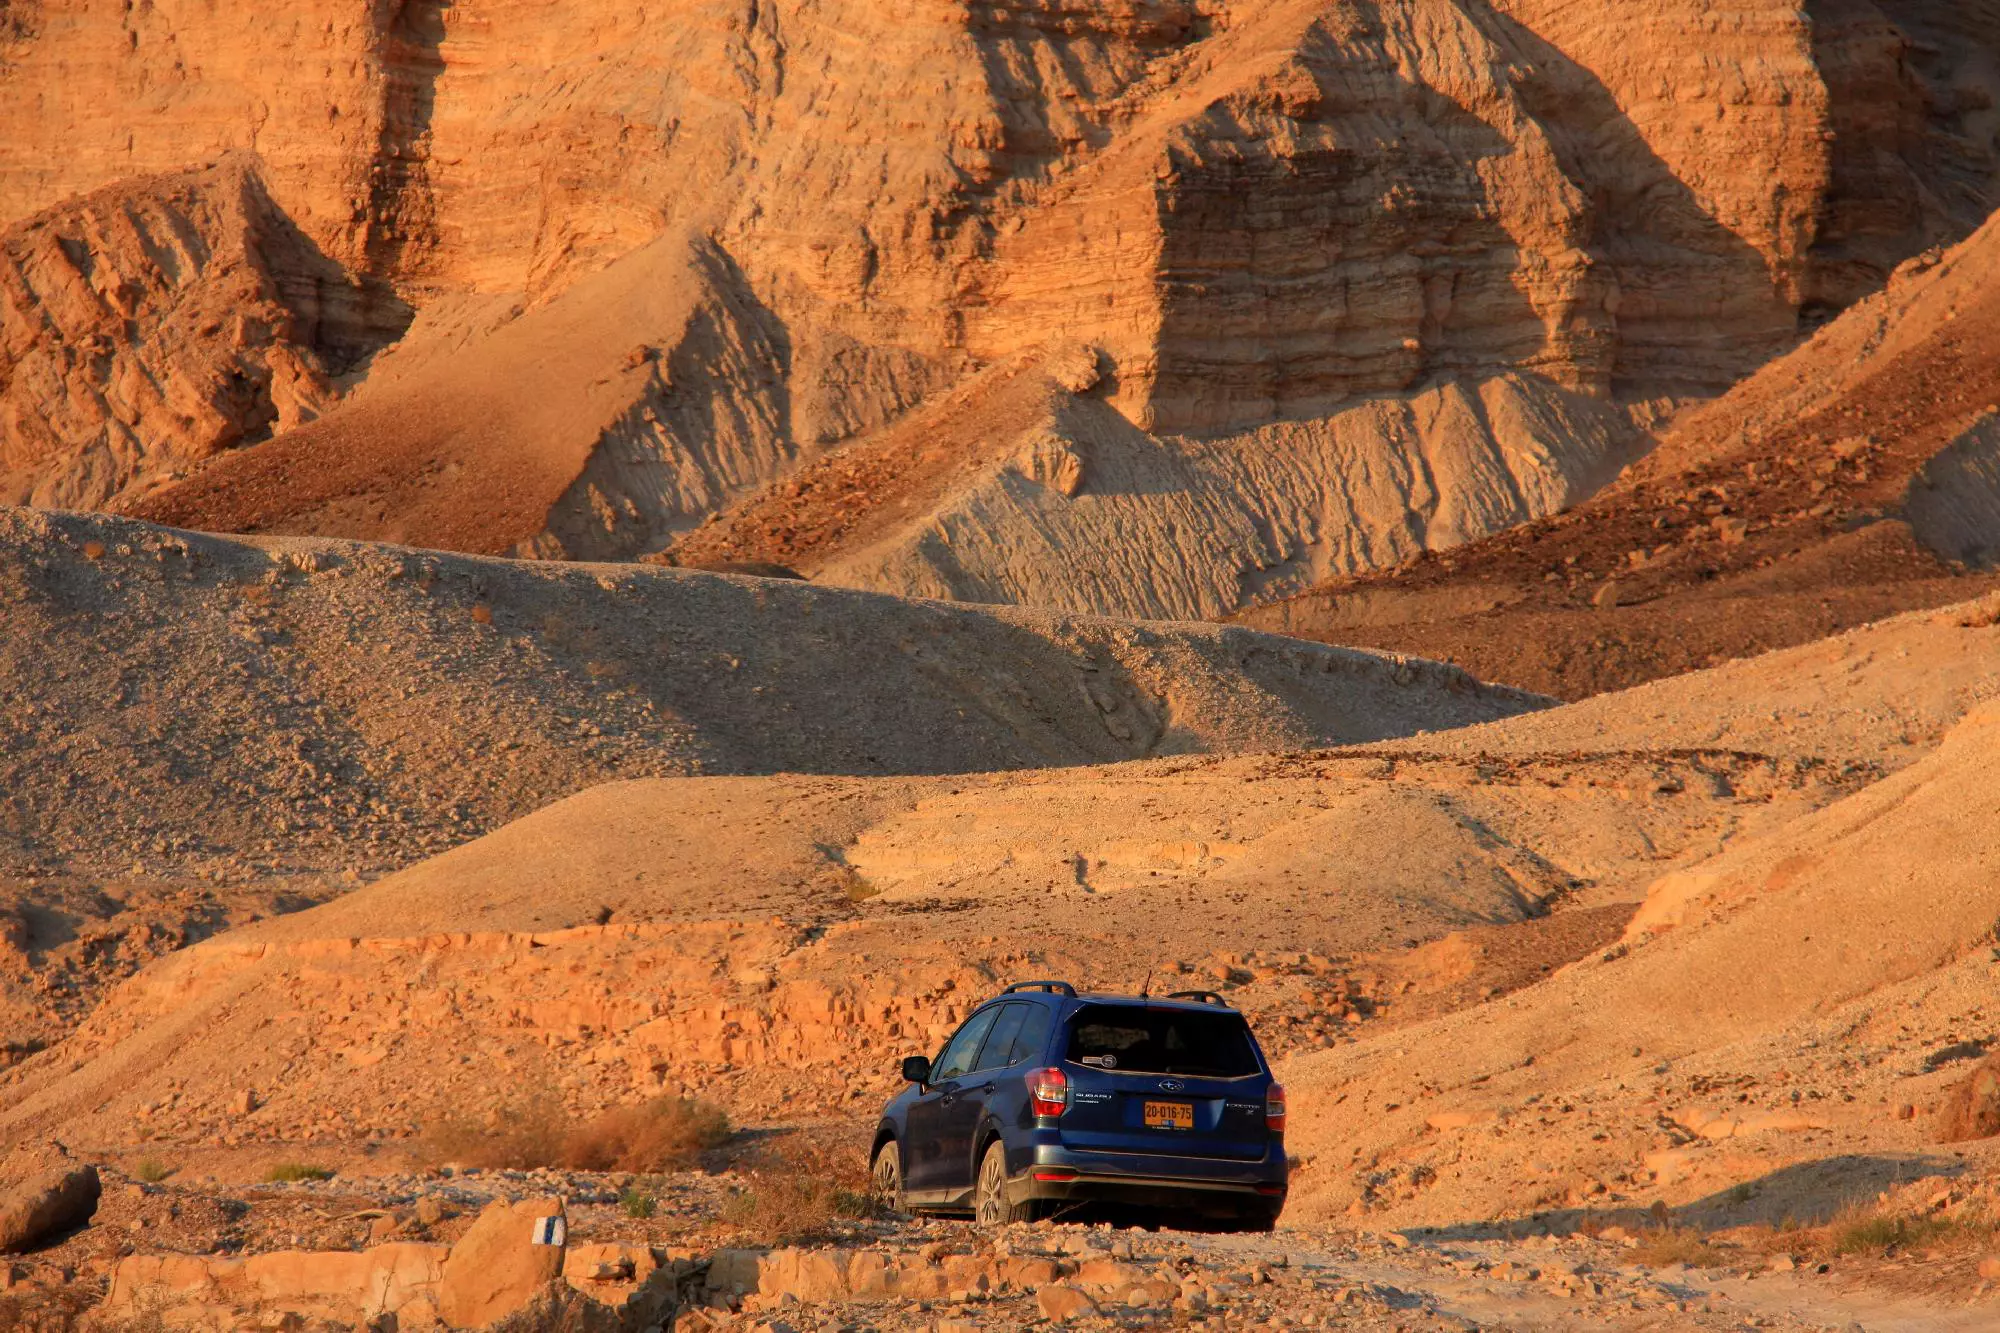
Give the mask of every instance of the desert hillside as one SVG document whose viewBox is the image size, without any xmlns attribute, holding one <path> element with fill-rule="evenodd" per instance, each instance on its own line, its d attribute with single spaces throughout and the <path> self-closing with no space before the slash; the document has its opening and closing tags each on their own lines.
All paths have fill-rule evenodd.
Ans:
<svg viewBox="0 0 2000 1333">
<path fill-rule="evenodd" d="M 1146 625 L 909 601 L 775 580 L 633 566 L 536 565 L 326 540 L 212 538 L 107 518 L 0 509 L 0 692 L 0 960 L 7 1060 L 65 1032 L 111 982 L 158 955 L 247 920 L 308 906 L 611 780 L 698 774 L 982 775 L 1011 770 L 1378 741 L 1510 716 L 1551 701 L 1481 684 L 1451 668 L 1204 625 Z M 753 897 L 782 902 L 792 887 L 841 881 L 839 857 L 793 853 Z M 726 807 L 688 820 L 733 819 Z"/>
<path fill-rule="evenodd" d="M 170 1040 L 188 1135 L 215 1131 L 196 1111 L 238 1086 L 270 1087 L 266 1109 L 233 1131 L 251 1137 L 308 1137 L 333 1096 L 343 1120 L 394 1137 L 437 1107 L 568 1068 L 566 1094 L 603 1100 L 662 1085 L 715 1090 L 741 1079 L 744 1105 L 775 1112 L 827 1078 L 840 1088 L 860 1069 L 876 1089 L 896 1041 L 932 1043 L 998 978 L 1027 968 L 1114 989 L 1138 985 L 1147 970 L 1227 980 L 1289 1027 L 1348 985 L 1358 957 L 1414 947 L 1455 932 L 1634 903 L 1663 883 L 1709 885 L 1764 839 L 1799 840 L 1852 801 L 1879 803 L 1980 761 L 1959 742 L 1980 729 L 1964 718 L 2000 689 L 2000 643 L 1989 610 L 1894 622 L 1846 639 L 1561 710 L 1367 748 L 945 778 L 685 778 L 602 785 L 316 909 L 244 929 L 180 955 L 127 985 L 51 1060 L 20 1065 L 16 1124 L 110 1094 L 101 1123 L 112 1135 L 166 1086 L 133 1081 L 149 1043 Z M 387 980 L 417 956 L 428 970 L 464 971 L 453 1011 L 412 1027 L 408 999 Z M 291 1050 L 247 1040 L 270 1009 L 312 1014 Z M 342 1045 L 323 1021 L 370 1042 L 367 1085 L 340 1073 Z M 547 1010 L 509 1008 L 537 974 L 567 978 Z M 1820 673 L 1846 681 L 1863 706 L 1825 710 Z M 442 1052 L 487 1048 L 452 1081 L 431 1076 Z M 1273 1040 L 1332 1041 L 1323 1020 Z M 86 1051 L 107 1062 L 84 1067 L 92 1091 L 66 1079 Z M 1978 811 L 1995 793 L 1968 793 Z"/>
<path fill-rule="evenodd" d="M 1212 616 L 1549 515 L 1590 495 L 1644 448 L 1663 410 L 1726 390 L 1930 247 L 1962 238 L 2000 205 L 2000 15 L 1980 4 L 1662 4 L 1627 25 L 1544 0 L 961 7 L 802 6 L 518 9 L 496 0 L 242 23 L 230 8 L 128 11 L 103 0 L 40 0 L 10 8 L 0 70 L 0 215 L 12 298 L 0 368 L 2 500 L 123 508 L 185 527 L 382 539 L 479 553 L 770 560 L 878 590 L 1167 618 Z M 205 313 L 254 298 L 255 320 Z"/>
<path fill-rule="evenodd" d="M 596 783 L 622 777 L 742 773 L 913 774 L 996 771 L 1173 755 L 1365 742 L 1484 721 L 1548 705 L 1541 697 L 1482 685 L 1452 668 L 1203 625 L 1147 625 L 910 601 L 776 580 L 631 566 L 536 565 L 345 542 L 211 538 L 113 519 L 0 509 L 1 676 L 11 705 L 0 720 L 0 767 L 8 817 L 0 865 L 26 874 L 144 870 L 241 878 L 250 868 L 377 871 L 473 836 Z"/>
<path fill-rule="evenodd" d="M 1126 990 L 1150 976 L 1221 989 L 1253 1018 L 1294 1093 L 1296 1180 L 1288 1243 L 1333 1264 L 1363 1264 L 1347 1235 L 1398 1227 L 1402 1283 L 1437 1283 L 1409 1266 L 1540 1236 L 1601 1256 L 1600 1229 L 1657 1227 L 1661 1211 L 1719 1235 L 1824 1222 L 1857 1197 L 1940 1169 L 1927 1149 L 1981 1022 L 1991 953 L 1992 713 L 2000 692 L 2000 616 L 1991 598 L 1555 710 L 1471 691 L 1456 676 L 1404 687 L 1415 726 L 1440 706 L 1494 717 L 1478 725 L 1331 749 L 953 775 L 661 777 L 603 783 L 363 887 L 322 888 L 315 908 L 241 896 L 283 880 L 267 871 L 230 890 L 249 922 L 96 986 L 47 1026 L 52 1044 L 0 1073 L 0 1122 L 11 1137 L 135 1171 L 172 1161 L 187 1178 L 164 1195 L 197 1212 L 262 1163 L 308 1160 L 339 1170 L 347 1208 L 426 1197 L 460 1208 L 510 1181 L 418 1175 L 436 1125 L 469 1116 L 502 1127 L 536 1114 L 585 1118 L 644 1097 L 699 1095 L 753 1124 L 865 1127 L 902 1051 L 930 1046 L 999 981 L 1033 973 Z M 184 1289 L 135 1259 L 116 1265 L 106 1310 L 163 1299 L 193 1313 L 234 1309 L 222 1269 Z M 339 1229 L 301 1216 L 313 1197 L 267 1192 L 247 1206 L 266 1231 L 229 1233 L 252 1254 L 283 1249 L 268 1227 Z M 569 1177 L 579 1222 L 611 1236 L 633 1225 L 582 1207 L 598 1177 Z M 517 569 L 574 602 L 593 570 Z M 781 1267 L 748 1289 L 839 1303 L 848 1289 L 789 1287 Z M 651 569 L 668 586 L 813 591 Z M 623 1301 L 631 1280 L 577 1272 L 570 1287 Z M 675 1207 L 681 1236 L 715 1205 L 695 1186 Z M 76 527 L 139 545 L 159 532 L 102 520 Z M 203 539 L 215 563 L 271 558 L 258 548 Z M 391 553 L 326 543 L 287 545 L 363 563 Z M 1991 1141 L 1962 1148 L 1953 1173 L 1987 1172 Z M 194 773 L 183 794 L 225 805 L 235 794 Z M 712 1296 L 735 1259 L 698 1250 Z M 1423 1285 L 1439 1311 L 1483 1295 Z M 65 1252 L 94 1255 L 93 1227 Z M 159 594 L 199 601 L 192 583 Z"/>
<path fill-rule="evenodd" d="M 1385 572 L 1347 580 L 1241 614 L 1241 622 L 1271 631 L 1407 651 L 1452 661 L 1478 673 L 1570 699 L 1820 637 L 1908 608 L 1943 605 L 1994 586 L 2000 556 L 2000 217 L 1959 246 L 1914 258 L 1884 288 L 1722 398 L 1677 417 L 1656 450 L 1615 485 L 1573 511 Z"/>
</svg>

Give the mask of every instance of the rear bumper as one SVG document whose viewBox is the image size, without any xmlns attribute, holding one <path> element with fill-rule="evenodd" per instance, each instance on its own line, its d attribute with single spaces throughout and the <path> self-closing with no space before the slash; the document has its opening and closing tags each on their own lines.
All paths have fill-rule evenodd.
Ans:
<svg viewBox="0 0 2000 1333">
<path fill-rule="evenodd" d="M 1240 1160 L 1079 1151 L 1057 1145 L 1036 1144 L 1031 1165 L 1008 1182 L 1013 1202 L 1031 1201 L 1112 1203 L 1238 1217 L 1275 1216 L 1283 1207 L 1287 1191 L 1287 1165 L 1282 1149 L 1268 1153 L 1264 1159 Z"/>
</svg>

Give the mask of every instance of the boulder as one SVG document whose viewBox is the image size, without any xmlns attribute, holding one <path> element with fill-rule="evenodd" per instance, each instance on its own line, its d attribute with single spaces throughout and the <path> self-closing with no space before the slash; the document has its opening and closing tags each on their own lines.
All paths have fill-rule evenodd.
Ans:
<svg viewBox="0 0 2000 1333">
<path fill-rule="evenodd" d="M 1947 1095 L 1937 1117 L 1936 1137 L 1942 1142 L 1965 1142 L 2000 1135 L 2000 1056 L 1988 1058 L 1968 1073 Z M 1899 1118 L 1914 1118 L 1914 1107 L 1910 1114 Z"/>
<path fill-rule="evenodd" d="M 85 1223 L 94 1215 L 102 1190 L 96 1167 L 86 1165 L 34 1176 L 0 1198 L 0 1253 L 22 1253 Z"/>
<path fill-rule="evenodd" d="M 452 1327 L 480 1328 L 525 1308 L 563 1270 L 565 1217 L 562 1201 L 554 1197 L 511 1204 L 498 1200 L 488 1205 L 465 1235 L 450 1249 L 436 1295 L 439 1317 Z"/>
</svg>

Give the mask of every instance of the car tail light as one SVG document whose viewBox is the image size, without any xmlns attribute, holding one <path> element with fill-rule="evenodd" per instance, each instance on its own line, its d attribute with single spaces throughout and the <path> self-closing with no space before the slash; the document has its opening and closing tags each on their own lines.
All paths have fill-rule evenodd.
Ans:
<svg viewBox="0 0 2000 1333">
<path fill-rule="evenodd" d="M 1257 1193 L 1264 1196 L 1273 1197 L 1284 1196 L 1287 1192 L 1287 1186 L 1275 1184 L 1262 1184 L 1257 1186 Z"/>
<path fill-rule="evenodd" d="M 1075 1181 L 1079 1175 L 1078 1171 L 1067 1169 L 1038 1169 L 1033 1172 L 1033 1179 L 1037 1181 L 1062 1183 Z"/>
<path fill-rule="evenodd" d="M 1286 1125 L 1287 1111 L 1286 1092 L 1282 1085 L 1273 1082 L 1267 1091 L 1265 1113 L 1267 1128 L 1272 1133 L 1283 1133 Z"/>
<path fill-rule="evenodd" d="M 1068 1079 L 1060 1068 L 1045 1068 L 1033 1071 L 1026 1077 L 1033 1113 L 1037 1116 L 1059 1116 L 1065 1112 L 1068 1101 Z"/>
</svg>

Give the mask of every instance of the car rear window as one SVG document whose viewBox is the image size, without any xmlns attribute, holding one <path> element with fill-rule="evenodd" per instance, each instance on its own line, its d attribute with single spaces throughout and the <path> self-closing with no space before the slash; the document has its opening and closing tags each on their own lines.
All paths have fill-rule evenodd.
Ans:
<svg viewBox="0 0 2000 1333">
<path fill-rule="evenodd" d="M 1086 1066 L 1149 1074 L 1179 1074 L 1230 1079 L 1259 1073 L 1259 1066 L 1245 1021 L 1239 1014 L 1131 1006 L 1085 1005 L 1072 1017 L 1066 1059 Z"/>
</svg>

